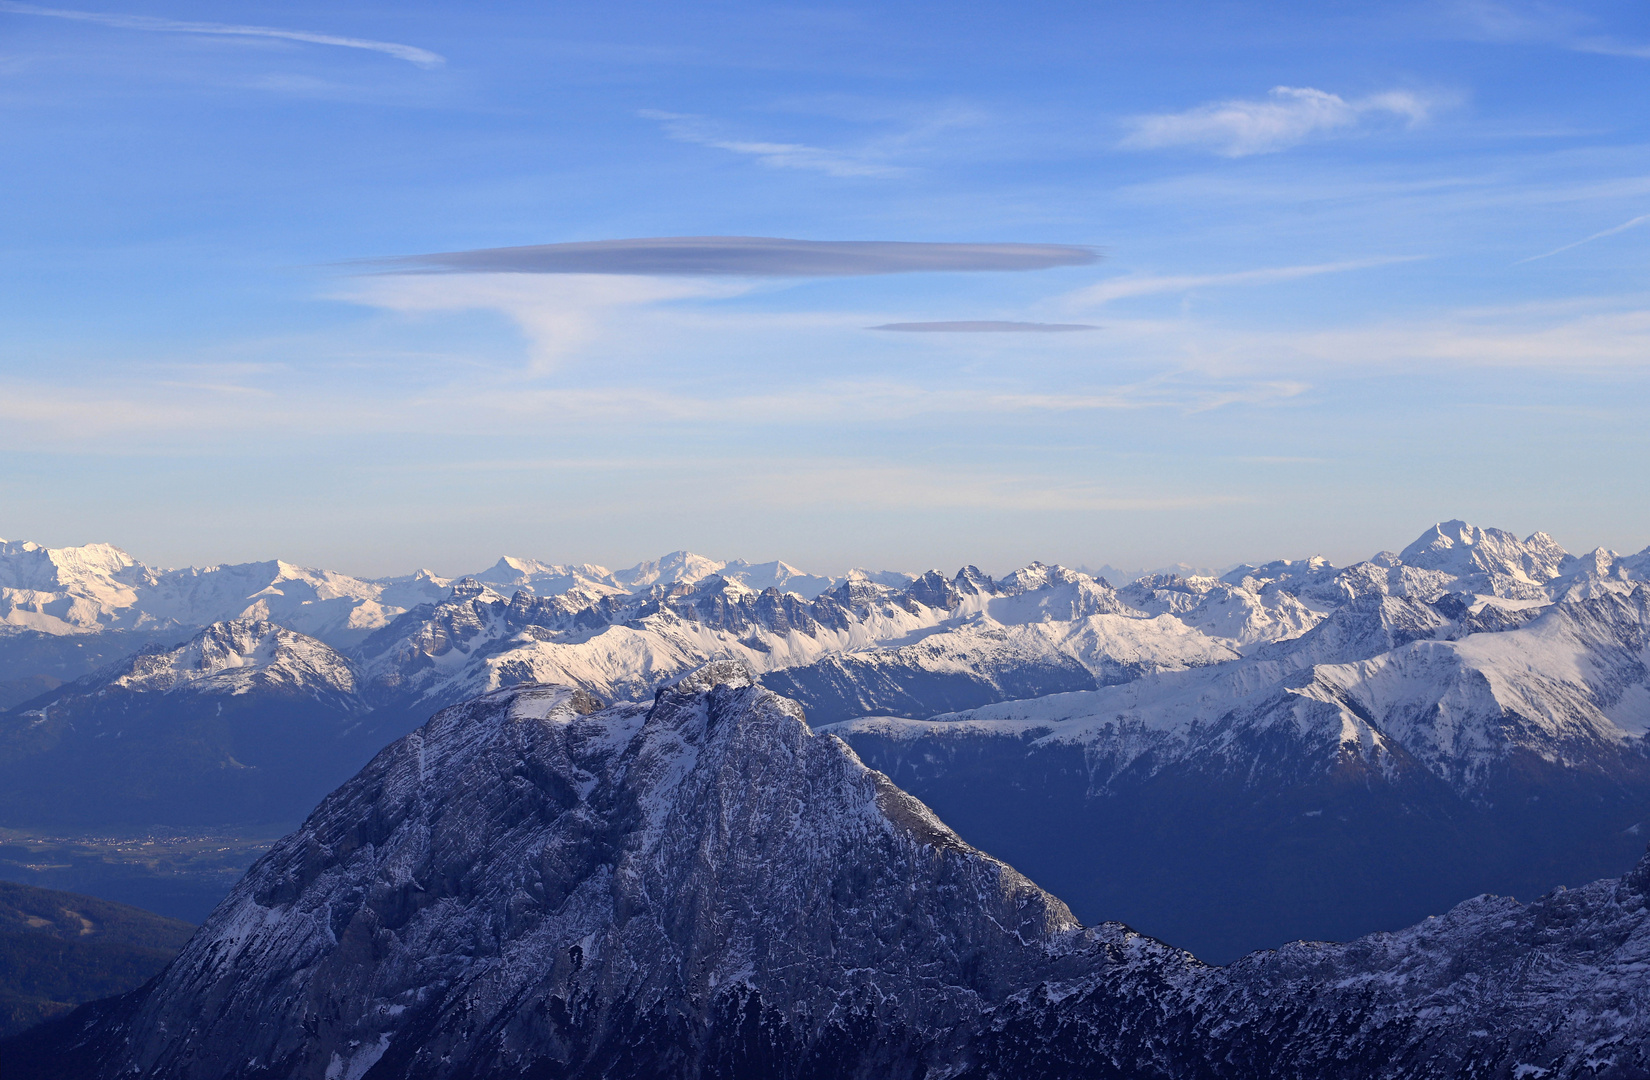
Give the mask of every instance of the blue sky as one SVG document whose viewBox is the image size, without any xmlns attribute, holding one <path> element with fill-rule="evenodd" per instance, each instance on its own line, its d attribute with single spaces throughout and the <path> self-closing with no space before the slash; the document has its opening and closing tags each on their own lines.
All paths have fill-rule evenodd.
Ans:
<svg viewBox="0 0 1650 1080">
<path fill-rule="evenodd" d="M 1217 564 L 1320 553 L 1343 562 L 1403 544 L 1441 517 L 1551 533 L 1573 550 L 1650 544 L 1650 130 L 1650 12 L 1641 5 L 1220 3 L 789 6 L 736 4 L 91 4 L 0 4 L 0 535 L 57 544 L 110 540 L 163 565 L 278 557 L 363 573 L 475 570 L 502 553 L 620 565 L 675 548 L 838 571 L 850 565 L 1006 569 L 1033 558 L 1091 565 Z M 1039 269 L 806 275 L 443 272 L 387 259 L 530 245 L 699 236 L 1087 246 L 1102 257 Z M 897 323 L 1038 323 L 1092 326 L 1067 332 L 867 329 Z"/>
</svg>

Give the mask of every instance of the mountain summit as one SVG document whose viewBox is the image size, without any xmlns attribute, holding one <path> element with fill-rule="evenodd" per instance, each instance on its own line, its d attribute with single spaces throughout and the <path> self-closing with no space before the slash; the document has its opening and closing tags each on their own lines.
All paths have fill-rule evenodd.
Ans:
<svg viewBox="0 0 1650 1080">
<path fill-rule="evenodd" d="M 523 685 L 450 708 L 381 754 L 254 867 L 170 967 L 142 990 L 85 1008 L 4 1046 L 9 1078 L 143 1076 L 166 1080 L 571 1077 L 1061 1077 L 1480 1076 L 1627 1078 L 1649 1068 L 1650 857 L 1628 878 L 1552 895 L 1528 906 L 1484 896 L 1418 928 L 1343 945 L 1299 944 L 1218 970 L 1114 923 L 1083 930 L 1060 901 L 968 844 L 834 737 L 813 733 L 794 704 L 760 687 L 738 663 L 704 667 L 644 704 L 605 708 L 581 690 Z"/>
</svg>

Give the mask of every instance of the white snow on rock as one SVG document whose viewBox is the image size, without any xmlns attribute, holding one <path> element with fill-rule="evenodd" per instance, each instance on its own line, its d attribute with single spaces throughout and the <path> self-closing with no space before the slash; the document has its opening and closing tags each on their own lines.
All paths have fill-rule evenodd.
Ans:
<svg viewBox="0 0 1650 1080">
<path fill-rule="evenodd" d="M 95 677 L 100 688 L 119 691 L 242 695 L 260 689 L 331 698 L 351 698 L 357 691 L 357 676 L 350 661 L 320 641 L 267 621 L 238 620 L 212 624 L 175 649 L 143 651 Z"/>
<path fill-rule="evenodd" d="M 1041 741 L 1079 744 L 1113 757 L 1121 768 L 1150 752 L 1158 769 L 1190 755 L 1228 753 L 1236 734 L 1283 727 L 1304 743 L 1324 745 L 1323 769 L 1337 765 L 1340 753 L 1353 753 L 1380 768 L 1391 765 L 1385 751 L 1393 745 L 1459 789 L 1469 791 L 1486 780 L 1489 770 L 1519 753 L 1573 768 L 1609 769 L 1614 755 L 1636 752 L 1636 741 L 1650 729 L 1650 588 L 1556 606 L 1519 628 L 1447 638 L 1457 626 L 1416 602 L 1384 596 L 1361 602 L 1355 618 L 1337 616 L 1302 638 L 1222 666 L 1161 673 L 1116 686 L 991 705 L 923 720 L 873 716 L 830 727 L 845 734 L 864 731 L 912 741 L 958 734 L 1035 735 Z"/>
<path fill-rule="evenodd" d="M 1522 540 L 1507 532 L 1453 521 L 1437 524 L 1399 553 L 1386 552 L 1341 570 L 1316 557 L 1239 567 L 1220 576 L 1152 574 L 1119 588 L 1080 571 L 1036 561 L 996 580 L 969 566 L 954 575 L 851 571 L 841 579 L 809 574 L 785 562 L 723 562 L 682 550 L 620 570 L 507 556 L 477 575 L 453 580 L 425 571 L 404 577 L 369 580 L 277 560 L 174 570 L 150 569 L 109 544 L 52 550 L 24 542 L 0 542 L 0 626 L 62 634 L 121 629 L 187 634 L 223 620 L 268 621 L 347 650 L 376 691 L 439 705 L 520 681 L 567 682 L 613 698 L 644 697 L 663 681 L 711 659 L 736 658 L 759 673 L 807 667 L 837 656 L 877 655 L 910 672 L 958 675 L 970 667 L 998 671 L 1029 662 L 1053 673 L 1075 661 L 1099 683 L 1253 661 L 1274 664 L 1231 676 L 1246 685 L 1260 671 L 1368 660 L 1418 638 L 1513 629 L 1556 602 L 1631 595 L 1650 571 L 1650 550 L 1625 558 L 1602 549 L 1576 559 L 1541 532 Z M 1633 690 L 1610 713 L 1633 729 Z M 1061 674 L 1048 689 L 1077 686 Z"/>
<path fill-rule="evenodd" d="M 109 544 L 49 549 L 30 543 L 0 543 L 0 624 L 57 634 L 89 633 L 105 629 L 190 631 L 214 622 L 236 619 L 266 619 L 339 645 L 354 644 L 415 603 L 434 601 L 448 594 L 447 583 L 432 576 L 417 575 L 386 584 L 276 561 L 168 570 L 148 568 Z"/>
</svg>

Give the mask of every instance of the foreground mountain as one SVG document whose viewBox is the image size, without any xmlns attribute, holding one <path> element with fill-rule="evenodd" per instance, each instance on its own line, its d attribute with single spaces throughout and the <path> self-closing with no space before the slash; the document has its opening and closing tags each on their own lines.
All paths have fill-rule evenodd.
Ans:
<svg viewBox="0 0 1650 1080">
<path fill-rule="evenodd" d="M 874 1077 L 1639 1076 L 1650 1064 L 1650 859 L 1626 878 L 1549 896 L 1528 906 L 1484 896 L 1411 930 L 1341 945 L 1298 945 L 1218 970 L 1115 923 L 1082 929 L 1058 900 L 964 841 L 835 738 L 812 733 L 795 705 L 759 687 L 736 665 L 717 664 L 660 693 L 653 704 L 604 708 L 580 690 L 536 686 L 511 689 L 447 710 L 378 757 L 254 867 L 159 980 L 3 1044 L 9 1077 L 301 1077 Z"/>
<path fill-rule="evenodd" d="M 1057 889 L 1088 917 L 1109 912 L 1220 961 L 1297 936 L 1337 938 L 1405 924 L 1485 889 L 1530 897 L 1560 884 L 1620 873 L 1633 862 L 1650 824 L 1650 588 L 1506 615 L 1472 610 L 1453 597 L 1431 604 L 1400 596 L 1366 593 L 1304 636 L 1217 668 L 1159 675 L 1103 690 L 988 706 L 920 721 L 872 717 L 833 727 L 870 763 L 931 804 L 969 840 L 1002 854 Z"/>
<path fill-rule="evenodd" d="M 179 646 L 146 650 L 0 715 L 0 818 L 9 823 L 90 829 L 290 822 L 367 759 L 389 738 L 362 721 L 369 708 L 359 695 L 354 664 L 320 642 L 269 622 L 241 621 L 213 624 Z"/>
<path fill-rule="evenodd" d="M 15 1034 L 46 1019 L 67 1013 L 76 1005 L 134 989 L 159 972 L 182 947 L 196 929 L 192 924 L 88 896 L 0 881 L 0 1037 Z"/>
</svg>

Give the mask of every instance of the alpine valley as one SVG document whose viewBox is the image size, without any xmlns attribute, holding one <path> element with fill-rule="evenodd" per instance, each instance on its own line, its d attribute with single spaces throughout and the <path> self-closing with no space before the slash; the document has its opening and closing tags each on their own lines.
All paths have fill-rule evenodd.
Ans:
<svg viewBox="0 0 1650 1080">
<path fill-rule="evenodd" d="M 445 708 L 521 684 L 563 685 L 623 709 L 711 662 L 732 661 L 933 809 L 965 841 L 1009 861 L 1064 898 L 1083 920 L 1119 919 L 1216 963 L 1300 937 L 1343 940 L 1409 925 L 1485 891 L 1524 897 L 1629 872 L 1650 833 L 1650 552 L 1569 554 L 1540 532 L 1526 539 L 1453 521 L 1433 527 L 1407 548 L 1340 569 L 1316 558 L 1238 567 L 1217 576 L 1148 575 L 1126 583 L 1039 562 L 994 579 L 978 570 L 812 576 L 784 563 L 722 563 L 681 552 L 619 571 L 506 558 L 478 575 L 368 580 L 276 562 L 177 570 L 149 568 L 107 544 L 67 549 L 0 543 L 0 680 L 12 700 L 0 719 L 0 826 L 30 830 L 195 829 L 284 831 L 385 747 Z"/>
</svg>

